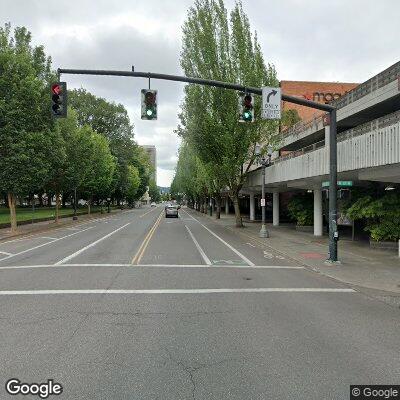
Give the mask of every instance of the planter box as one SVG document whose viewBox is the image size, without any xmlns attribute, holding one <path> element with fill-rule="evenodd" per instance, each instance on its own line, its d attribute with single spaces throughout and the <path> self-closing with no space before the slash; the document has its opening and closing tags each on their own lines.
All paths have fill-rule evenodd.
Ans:
<svg viewBox="0 0 400 400">
<path fill-rule="evenodd" d="M 295 227 L 296 231 L 304 232 L 308 232 L 313 233 L 314 231 L 314 227 L 312 226 L 302 226 L 296 225 Z"/>
<path fill-rule="evenodd" d="M 397 241 L 375 241 L 370 239 L 370 246 L 371 248 L 381 250 L 398 251 L 399 245 Z"/>
</svg>

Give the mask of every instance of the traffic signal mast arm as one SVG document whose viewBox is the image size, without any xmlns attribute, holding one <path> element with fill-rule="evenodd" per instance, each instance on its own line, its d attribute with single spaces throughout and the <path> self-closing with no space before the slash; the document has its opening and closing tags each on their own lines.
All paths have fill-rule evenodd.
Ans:
<svg viewBox="0 0 400 400">
<path fill-rule="evenodd" d="M 262 88 L 247 87 L 242 85 L 219 81 L 206 79 L 174 75 L 147 72 L 125 71 L 101 70 L 68 69 L 58 69 L 58 74 L 75 74 L 90 75 L 113 76 L 117 76 L 136 77 L 183 82 L 217 87 L 234 90 L 251 93 L 258 95 L 262 95 Z M 301 105 L 325 111 L 330 111 L 336 109 L 332 105 L 320 103 L 293 96 L 282 94 L 282 100 Z"/>
<path fill-rule="evenodd" d="M 338 238 L 337 227 L 337 139 L 337 124 L 336 107 L 332 105 L 320 103 L 298 97 L 282 94 L 281 99 L 288 102 L 309 107 L 320 110 L 329 112 L 330 116 L 329 155 L 329 219 L 329 261 L 333 262 L 337 262 L 338 258 L 337 253 L 337 242 Z M 242 85 L 212 80 L 190 77 L 146 72 L 124 71 L 100 70 L 64 69 L 58 69 L 58 75 L 63 74 L 77 74 L 90 75 L 117 76 L 136 77 L 174 81 L 204 85 L 222 88 L 260 95 L 262 95 L 262 88 L 246 87 Z"/>
</svg>

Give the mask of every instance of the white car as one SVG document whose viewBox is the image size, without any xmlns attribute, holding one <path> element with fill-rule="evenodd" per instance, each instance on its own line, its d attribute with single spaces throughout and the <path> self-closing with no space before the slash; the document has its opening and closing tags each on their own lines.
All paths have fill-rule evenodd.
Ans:
<svg viewBox="0 0 400 400">
<path fill-rule="evenodd" d="M 156 203 L 154 202 L 152 202 L 151 205 L 151 207 L 156 207 Z"/>
</svg>

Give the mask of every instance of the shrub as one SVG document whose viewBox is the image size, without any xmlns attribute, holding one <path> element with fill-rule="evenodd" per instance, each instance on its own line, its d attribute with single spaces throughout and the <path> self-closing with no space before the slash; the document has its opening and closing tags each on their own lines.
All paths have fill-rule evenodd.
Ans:
<svg viewBox="0 0 400 400">
<path fill-rule="evenodd" d="M 298 226 L 305 226 L 313 224 L 313 197 L 307 193 L 302 194 L 297 194 L 292 197 L 289 201 L 287 206 L 289 214 L 293 219 L 295 219 Z"/>
<path fill-rule="evenodd" d="M 389 240 L 400 240 L 400 196 L 397 194 L 386 194 L 375 200 L 369 195 L 359 198 L 347 211 L 347 215 L 354 220 L 361 219 L 366 219 L 366 225 L 365 230 L 370 233 L 371 238 L 376 241 Z"/>
</svg>

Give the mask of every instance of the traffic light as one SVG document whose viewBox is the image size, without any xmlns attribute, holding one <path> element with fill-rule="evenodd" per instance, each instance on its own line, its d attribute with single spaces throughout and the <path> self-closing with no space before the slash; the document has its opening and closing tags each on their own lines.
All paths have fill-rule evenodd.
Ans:
<svg viewBox="0 0 400 400">
<path fill-rule="evenodd" d="M 58 118 L 67 116 L 67 89 L 66 82 L 56 82 L 51 85 L 51 94 L 52 98 L 51 113 L 53 117 Z"/>
<path fill-rule="evenodd" d="M 254 97 L 252 94 L 248 93 L 240 93 L 239 100 L 239 122 L 254 122 Z"/>
<path fill-rule="evenodd" d="M 149 120 L 153 120 L 157 119 L 157 90 L 143 89 L 141 91 L 141 119 Z"/>
</svg>

